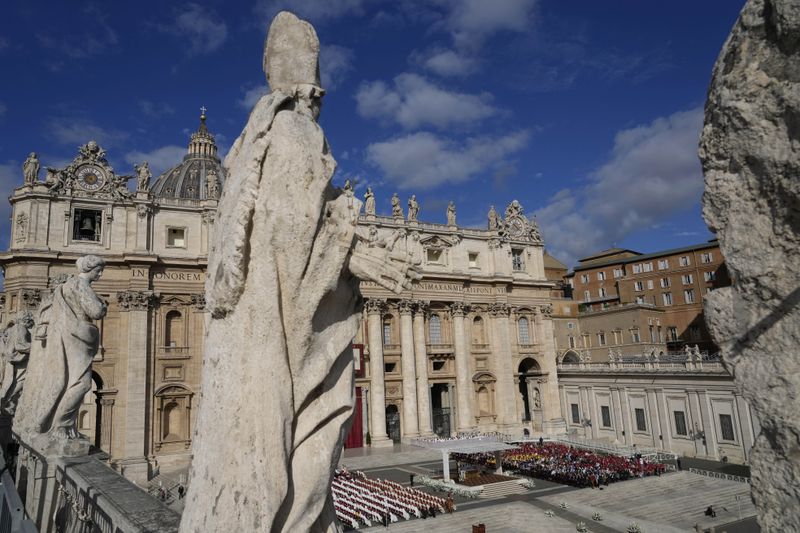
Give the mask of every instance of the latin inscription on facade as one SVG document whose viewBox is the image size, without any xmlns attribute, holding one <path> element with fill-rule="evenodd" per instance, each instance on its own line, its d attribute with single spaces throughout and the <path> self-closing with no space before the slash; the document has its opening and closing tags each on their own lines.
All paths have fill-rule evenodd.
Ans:
<svg viewBox="0 0 800 533">
<path fill-rule="evenodd" d="M 205 282 L 205 277 L 204 273 L 198 272 L 172 271 L 166 271 L 162 272 L 152 272 L 152 280 L 180 281 L 199 282 Z M 148 278 L 148 273 L 147 269 L 137 268 L 132 268 L 131 273 L 132 278 Z"/>
<path fill-rule="evenodd" d="M 441 282 L 421 282 L 413 285 L 412 290 L 417 291 L 449 292 L 454 293 L 479 294 L 484 294 L 488 295 L 495 294 L 504 294 L 507 289 L 503 286 L 465 286 L 461 284 Z M 364 281 L 360 283 L 363 287 L 378 288 L 379 286 L 373 282 Z"/>
</svg>

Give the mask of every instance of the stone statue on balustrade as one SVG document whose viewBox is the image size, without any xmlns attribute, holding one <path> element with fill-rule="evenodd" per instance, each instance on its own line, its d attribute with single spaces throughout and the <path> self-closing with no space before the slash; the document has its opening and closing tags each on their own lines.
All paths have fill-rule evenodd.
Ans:
<svg viewBox="0 0 800 533">
<path fill-rule="evenodd" d="M 415 195 L 412 195 L 408 202 L 408 221 L 418 221 L 419 206 Z"/>
<path fill-rule="evenodd" d="M 147 161 L 145 161 L 140 165 L 135 165 L 134 169 L 137 176 L 137 192 L 146 192 L 149 188 L 149 184 L 152 174 L 149 168 L 149 165 Z"/>
<path fill-rule="evenodd" d="M 392 209 L 392 215 L 394 218 L 398 218 L 402 219 L 404 216 L 399 197 L 397 193 L 394 193 L 391 199 Z"/>
<path fill-rule="evenodd" d="M 375 209 L 375 201 L 374 194 L 370 186 L 368 186 L 364 197 L 364 211 L 366 215 L 370 215 L 374 216 L 376 212 Z"/>
<path fill-rule="evenodd" d="M 51 299 L 45 300 L 40 307 L 35 338 L 31 347 L 26 379 L 12 430 L 35 447 L 64 455 L 83 453 L 88 449 L 88 442 L 80 438 L 76 423 L 79 408 L 85 395 L 91 389 L 91 365 L 99 346 L 99 328 L 92 322 L 105 317 L 107 305 L 94 291 L 91 284 L 101 277 L 106 263 L 101 257 L 86 255 L 76 261 L 78 273 L 56 287 Z"/>
<path fill-rule="evenodd" d="M 37 182 L 40 168 L 40 163 L 36 153 L 32 152 L 23 164 L 23 169 L 24 185 L 32 185 Z"/>
<path fill-rule="evenodd" d="M 501 222 L 499 215 L 495 209 L 496 208 L 492 205 L 488 214 L 488 230 L 498 230 Z"/>
<path fill-rule="evenodd" d="M 203 395 L 197 416 L 189 488 L 180 531 L 330 531 L 338 529 L 329 487 L 354 410 L 354 361 L 351 344 L 361 320 L 360 280 L 369 280 L 398 293 L 419 276 L 401 233 L 379 246 L 356 233 L 361 202 L 330 184 L 336 163 L 318 121 L 323 93 L 319 78 L 319 42 L 312 26 L 286 11 L 274 18 L 265 45 L 264 66 L 271 92 L 258 100 L 242 132 L 224 161 L 227 177 L 220 199 L 209 257 L 206 295 L 208 318 L 202 380 Z"/>
<path fill-rule="evenodd" d="M 25 383 L 28 360 L 31 348 L 31 331 L 34 325 L 33 316 L 28 312 L 24 312 L 18 318 L 4 333 L 2 344 L 2 366 L 0 382 L 0 411 L 13 416 Z"/>
<path fill-rule="evenodd" d="M 450 226 L 456 226 L 456 209 L 454 204 L 451 200 L 447 207 L 446 216 L 447 214 L 447 224 Z"/>
</svg>

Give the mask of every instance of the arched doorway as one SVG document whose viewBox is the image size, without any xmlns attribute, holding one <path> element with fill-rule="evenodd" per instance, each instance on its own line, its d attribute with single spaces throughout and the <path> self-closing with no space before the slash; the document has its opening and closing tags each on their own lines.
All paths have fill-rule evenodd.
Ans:
<svg viewBox="0 0 800 533">
<path fill-rule="evenodd" d="M 386 425 L 389 438 L 396 443 L 400 443 L 401 439 L 400 414 L 397 405 L 391 404 L 386 406 L 385 410 L 386 416 Z"/>
<path fill-rule="evenodd" d="M 532 377 L 538 377 L 542 375 L 541 369 L 538 363 L 532 358 L 529 357 L 522 360 L 518 367 L 518 374 L 519 378 L 518 383 L 519 392 L 522 400 L 523 412 L 523 422 L 531 421 L 535 424 L 541 422 L 541 393 L 537 387 L 533 385 Z"/>
</svg>

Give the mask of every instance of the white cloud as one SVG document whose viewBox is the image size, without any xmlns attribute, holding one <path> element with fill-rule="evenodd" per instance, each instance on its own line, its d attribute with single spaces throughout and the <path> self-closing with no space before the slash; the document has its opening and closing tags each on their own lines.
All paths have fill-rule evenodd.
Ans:
<svg viewBox="0 0 800 533">
<path fill-rule="evenodd" d="M 63 54 L 73 59 L 82 59 L 104 53 L 118 44 L 119 40 L 115 31 L 107 21 L 107 16 L 97 6 L 89 4 L 83 10 L 86 20 L 92 22 L 78 27 L 70 26 L 64 26 L 63 36 L 54 31 L 37 33 L 36 37 L 42 47 L 53 50 L 57 53 Z M 59 62 L 47 63 L 49 68 L 55 68 L 60 69 Z"/>
<path fill-rule="evenodd" d="M 557 256 L 573 264 L 576 259 L 608 247 L 638 231 L 647 229 L 694 205 L 699 201 L 703 188 L 703 180 L 697 152 L 697 144 L 703 118 L 702 108 L 696 108 L 656 119 L 651 123 L 621 131 L 617 134 L 610 159 L 588 177 L 588 184 L 579 189 L 565 189 L 556 194 L 537 214 L 549 249 Z"/>
<path fill-rule="evenodd" d="M 157 176 L 180 163 L 187 151 L 186 146 L 168 145 L 153 150 L 148 152 L 132 151 L 125 154 L 124 158 L 126 162 L 132 165 L 140 164 L 144 161 L 148 162 L 154 176 Z"/>
<path fill-rule="evenodd" d="M 244 90 L 244 95 L 236 102 L 239 106 L 247 110 L 251 110 L 260 99 L 264 95 L 269 93 L 269 87 L 265 84 L 253 86 Z"/>
<path fill-rule="evenodd" d="M 166 115 L 171 115 L 175 113 L 174 108 L 165 102 L 157 102 L 146 100 L 139 100 L 137 103 L 142 115 L 151 119 L 158 119 Z"/>
<path fill-rule="evenodd" d="M 495 114 L 498 110 L 489 103 L 492 99 L 491 95 L 485 94 L 477 95 L 447 91 L 431 83 L 418 75 L 406 73 L 398 76 L 394 79 L 394 86 L 390 87 L 382 81 L 366 82 L 362 84 L 356 95 L 358 113 L 365 118 L 375 118 L 394 121 L 408 129 L 428 125 L 443 128 L 477 122 Z"/>
<path fill-rule="evenodd" d="M 476 71 L 478 67 L 478 62 L 477 60 L 462 53 L 446 49 L 437 49 L 428 52 L 426 55 L 417 60 L 424 68 L 440 76 L 446 77 L 457 76 L 464 76 Z"/>
<path fill-rule="evenodd" d="M 345 78 L 348 73 L 352 70 L 353 66 L 354 53 L 351 49 L 337 45 L 321 45 L 320 57 L 321 81 L 323 87 L 327 90 L 335 89 Z"/>
<path fill-rule="evenodd" d="M 91 140 L 95 140 L 104 148 L 118 145 L 128 137 L 127 132 L 102 127 L 87 119 L 78 119 L 70 117 L 51 117 L 45 121 L 45 136 L 51 138 L 56 142 L 62 144 L 70 144 L 76 146 L 84 144 Z"/>
<path fill-rule="evenodd" d="M 534 8 L 536 0 L 494 0 L 490 2 L 485 0 L 449 0 L 450 11 L 446 23 L 457 47 L 465 49 L 473 49 L 479 47 L 484 39 L 499 31 L 523 32 L 530 28 Z"/>
<path fill-rule="evenodd" d="M 309 20 L 314 23 L 320 23 L 330 19 L 335 19 L 345 15 L 362 13 L 365 0 L 257 0 L 254 9 L 258 22 L 267 27 L 275 15 L 282 10 L 288 10 L 294 13 L 300 18 Z"/>
<path fill-rule="evenodd" d="M 213 52 L 221 48 L 227 38 L 228 32 L 227 24 L 212 10 L 193 3 L 187 3 L 175 14 L 175 18 L 170 24 L 157 26 L 160 30 L 180 37 L 188 43 L 189 47 L 187 51 L 188 55 L 195 55 Z"/>
<path fill-rule="evenodd" d="M 529 139 L 529 131 L 518 131 L 508 135 L 497 137 L 472 137 L 463 142 L 458 142 L 426 132 L 415 133 L 383 142 L 373 143 L 366 148 L 367 160 L 380 169 L 386 178 L 402 188 L 430 189 L 445 183 L 458 183 L 466 181 L 478 174 L 507 164 L 507 158 L 525 147 Z"/>
</svg>

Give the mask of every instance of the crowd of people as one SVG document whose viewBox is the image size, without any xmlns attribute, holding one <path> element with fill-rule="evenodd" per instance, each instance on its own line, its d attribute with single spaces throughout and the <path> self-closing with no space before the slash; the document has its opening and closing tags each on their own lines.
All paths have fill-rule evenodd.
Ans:
<svg viewBox="0 0 800 533">
<path fill-rule="evenodd" d="M 401 519 L 408 520 L 414 517 L 424 519 L 435 518 L 437 514 L 453 512 L 454 508 L 452 496 L 445 499 L 411 488 L 389 480 L 370 479 L 361 471 L 350 472 L 345 468 L 336 470 L 331 486 L 335 511 L 338 519 L 348 529 L 358 529 L 363 526 L 382 525 L 386 526 Z"/>
<path fill-rule="evenodd" d="M 638 454 L 630 457 L 614 455 L 598 454 L 591 451 L 555 443 L 541 441 L 537 443 L 525 443 L 514 449 L 503 452 L 502 468 L 513 470 L 523 475 L 579 487 L 601 488 L 613 482 L 639 477 L 659 475 L 667 470 L 665 465 L 648 461 Z M 450 456 L 459 462 L 496 468 L 494 454 L 454 454 Z"/>
</svg>

